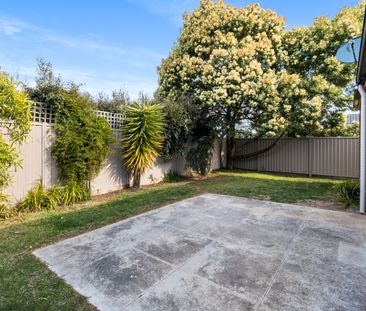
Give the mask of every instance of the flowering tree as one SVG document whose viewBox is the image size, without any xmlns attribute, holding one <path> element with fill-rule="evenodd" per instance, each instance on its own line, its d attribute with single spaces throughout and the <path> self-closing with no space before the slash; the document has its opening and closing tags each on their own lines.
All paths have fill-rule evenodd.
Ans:
<svg viewBox="0 0 366 311">
<path fill-rule="evenodd" d="M 228 158 L 228 167 L 232 167 L 234 154 L 234 139 L 236 127 L 244 122 L 256 135 L 281 136 L 290 131 L 294 133 L 318 128 L 321 111 L 321 98 L 316 94 L 309 95 L 301 85 L 301 76 L 294 72 L 287 72 L 288 56 L 284 47 L 285 23 L 283 18 L 278 16 L 272 10 L 265 10 L 256 4 L 241 8 L 237 8 L 220 1 L 201 0 L 199 8 L 184 17 L 185 22 L 178 41 L 168 58 L 164 60 L 159 69 L 160 80 L 158 94 L 164 98 L 176 100 L 184 96 L 191 98 L 200 105 L 209 107 L 210 114 L 214 114 L 222 120 L 221 124 L 227 138 Z"/>
<path fill-rule="evenodd" d="M 320 95 L 321 105 L 320 127 L 313 131 L 306 131 L 304 134 L 332 136 L 345 135 L 347 131 L 344 113 L 351 106 L 354 86 L 353 82 L 355 78 L 356 65 L 343 64 L 338 61 L 335 56 L 338 47 L 343 43 L 350 39 L 360 35 L 362 31 L 362 24 L 364 13 L 364 4 L 361 2 L 354 7 L 350 8 L 345 7 L 332 19 L 325 17 L 318 17 L 309 28 L 303 27 L 296 28 L 287 32 L 284 37 L 284 46 L 288 53 L 288 62 L 286 67 L 289 73 L 293 73 L 300 74 L 303 88 L 305 89 L 309 97 Z"/>
</svg>

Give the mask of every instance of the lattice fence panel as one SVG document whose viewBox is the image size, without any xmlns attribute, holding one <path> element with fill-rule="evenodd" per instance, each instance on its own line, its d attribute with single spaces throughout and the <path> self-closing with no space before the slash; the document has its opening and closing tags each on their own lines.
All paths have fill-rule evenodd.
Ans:
<svg viewBox="0 0 366 311">
<path fill-rule="evenodd" d="M 109 123 L 113 129 L 118 129 L 121 127 L 123 118 L 123 114 L 117 113 L 112 113 L 104 111 L 95 111 L 95 112 L 98 116 L 106 118 Z"/>
<path fill-rule="evenodd" d="M 41 103 L 37 102 L 33 102 L 33 104 L 31 108 L 32 121 L 35 122 L 44 123 L 48 123 L 53 124 L 54 122 L 54 115 L 52 109 Z"/>
<path fill-rule="evenodd" d="M 54 124 L 55 120 L 55 117 L 53 112 L 51 108 L 47 106 L 42 103 L 37 102 L 33 102 L 31 109 L 32 121 L 34 122 Z M 113 129 L 118 129 L 121 127 L 123 118 L 123 114 L 117 113 L 112 113 L 104 111 L 94 111 L 96 115 L 105 118 Z"/>
</svg>

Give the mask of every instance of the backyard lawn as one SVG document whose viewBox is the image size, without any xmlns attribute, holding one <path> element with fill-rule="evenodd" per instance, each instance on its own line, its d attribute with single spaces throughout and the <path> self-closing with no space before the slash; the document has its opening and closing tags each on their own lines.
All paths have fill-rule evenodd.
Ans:
<svg viewBox="0 0 366 311">
<path fill-rule="evenodd" d="M 94 310 L 85 299 L 75 292 L 59 278 L 51 272 L 31 254 L 34 249 L 117 221 L 130 216 L 140 213 L 180 200 L 207 192 L 270 200 L 277 202 L 292 203 L 308 201 L 329 201 L 336 200 L 337 196 L 332 187 L 339 181 L 330 179 L 293 177 L 238 171 L 220 171 L 212 174 L 207 179 L 187 181 L 178 183 L 162 184 L 145 188 L 136 192 L 125 192 L 103 201 L 89 203 L 65 209 L 26 215 L 10 220 L 0 222 L 0 310 Z"/>
</svg>

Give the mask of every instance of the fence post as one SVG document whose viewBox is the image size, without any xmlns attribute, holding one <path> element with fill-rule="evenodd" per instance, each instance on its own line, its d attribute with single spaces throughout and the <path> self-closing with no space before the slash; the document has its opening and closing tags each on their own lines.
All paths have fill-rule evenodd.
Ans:
<svg viewBox="0 0 366 311">
<path fill-rule="evenodd" d="M 256 156 L 257 164 L 257 172 L 260 172 L 260 162 L 259 155 Z M 256 149 L 254 150 L 258 151 L 259 149 L 259 140 L 257 140 L 256 145 Z"/>
<path fill-rule="evenodd" d="M 41 183 L 43 187 L 47 187 L 46 183 L 45 185 L 46 180 L 45 171 L 46 169 L 45 164 L 46 141 L 45 143 L 45 141 L 47 132 L 47 128 L 46 127 L 47 123 L 43 122 L 41 124 Z"/>
<path fill-rule="evenodd" d="M 308 148 L 308 176 L 311 177 L 312 177 L 312 138 L 309 137 L 307 138 L 308 142 L 307 146 Z"/>
</svg>

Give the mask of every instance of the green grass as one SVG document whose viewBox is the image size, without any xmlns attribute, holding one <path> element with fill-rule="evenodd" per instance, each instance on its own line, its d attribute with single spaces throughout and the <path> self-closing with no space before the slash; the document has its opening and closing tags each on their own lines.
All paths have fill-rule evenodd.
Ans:
<svg viewBox="0 0 366 311">
<path fill-rule="evenodd" d="M 338 180 L 292 177 L 237 171 L 219 171 L 209 178 L 199 181 L 191 181 L 179 183 L 163 184 L 141 190 L 137 192 L 127 192 L 112 200 L 104 203 L 83 205 L 67 209 L 23 215 L 22 218 L 11 219 L 0 223 L 0 310 L 95 310 L 87 303 L 85 298 L 79 295 L 51 272 L 31 254 L 32 250 L 71 236 L 112 223 L 127 217 L 156 208 L 163 205 L 207 192 L 248 197 L 264 198 L 279 202 L 293 203 L 304 200 L 329 200 L 336 197 L 332 187 Z"/>
</svg>

